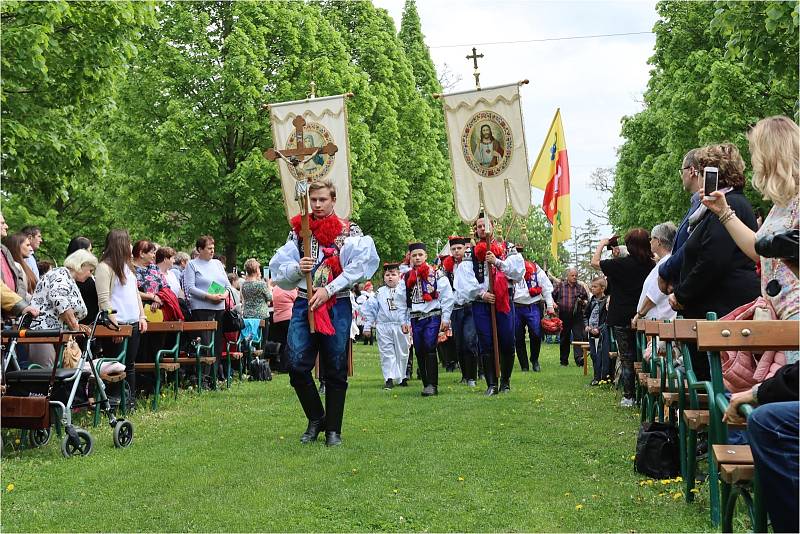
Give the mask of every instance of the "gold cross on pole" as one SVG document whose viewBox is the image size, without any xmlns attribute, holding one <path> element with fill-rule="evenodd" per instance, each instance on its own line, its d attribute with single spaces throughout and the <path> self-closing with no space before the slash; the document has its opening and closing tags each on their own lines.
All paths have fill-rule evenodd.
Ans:
<svg viewBox="0 0 800 534">
<path fill-rule="evenodd" d="M 472 49 L 472 55 L 467 55 L 466 58 L 467 60 L 473 59 L 474 69 L 473 75 L 475 79 L 475 84 L 477 89 L 480 90 L 480 84 L 479 80 L 480 76 L 480 72 L 478 68 L 478 64 L 477 59 L 485 57 L 482 53 L 477 55 L 477 51 L 474 46 Z"/>
<path fill-rule="evenodd" d="M 303 132 L 306 122 L 302 116 L 297 115 L 292 123 L 295 128 L 295 134 L 296 148 L 281 150 L 270 148 L 264 153 L 265 158 L 271 161 L 282 159 L 294 167 L 295 171 L 297 201 L 300 205 L 301 221 L 301 229 L 300 236 L 303 240 L 303 253 L 306 258 L 311 256 L 310 203 L 309 190 L 303 167 L 305 163 L 318 154 L 334 155 L 338 151 L 338 147 L 332 143 L 328 143 L 322 147 L 304 147 Z M 313 294 L 314 290 L 312 277 L 310 271 L 306 276 L 306 286 L 309 299 Z M 309 307 L 308 314 L 310 333 L 316 332 L 313 312 Z"/>
</svg>

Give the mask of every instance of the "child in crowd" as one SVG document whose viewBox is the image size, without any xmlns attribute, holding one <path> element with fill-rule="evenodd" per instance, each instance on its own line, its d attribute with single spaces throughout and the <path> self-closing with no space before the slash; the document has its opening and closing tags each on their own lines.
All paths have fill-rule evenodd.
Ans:
<svg viewBox="0 0 800 534">
<path fill-rule="evenodd" d="M 436 269 L 428 264 L 426 248 L 423 243 L 418 242 L 409 244 L 410 269 L 404 274 L 407 307 L 411 310 L 411 320 L 414 348 L 417 356 L 419 371 L 424 387 L 421 396 L 430 397 L 438 394 L 438 364 L 436 352 L 439 332 L 446 332 L 450 325 L 450 318 L 455 301 L 449 280 L 442 270 Z"/>
<path fill-rule="evenodd" d="M 407 386 L 406 369 L 409 352 L 410 312 L 407 306 L 405 286 L 400 281 L 399 263 L 384 263 L 384 286 L 380 287 L 376 293 L 363 304 L 361 312 L 364 320 L 363 333 L 365 338 L 371 338 L 374 324 L 378 337 L 378 347 L 381 359 L 382 374 L 385 380 L 384 389 L 392 389 L 394 385 Z"/>
<path fill-rule="evenodd" d="M 592 386 L 599 384 L 601 380 L 610 380 L 611 366 L 609 353 L 610 349 L 610 338 L 606 320 L 607 314 L 607 297 L 605 293 L 607 282 L 605 278 L 601 276 L 593 279 L 590 286 L 591 298 L 585 312 L 587 326 L 586 331 L 588 336 L 590 352 L 593 363 L 593 375 Z"/>
</svg>

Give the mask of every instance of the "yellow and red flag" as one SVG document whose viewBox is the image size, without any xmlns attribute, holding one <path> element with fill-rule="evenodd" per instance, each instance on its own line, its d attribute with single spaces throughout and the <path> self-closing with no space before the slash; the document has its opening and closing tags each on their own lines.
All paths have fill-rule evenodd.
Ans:
<svg viewBox="0 0 800 534">
<path fill-rule="evenodd" d="M 552 225 L 551 251 L 554 258 L 557 258 L 557 243 L 570 239 L 571 235 L 570 206 L 570 191 L 569 170 L 567 152 L 560 112 L 558 108 L 539 155 L 530 175 L 530 182 L 533 187 L 544 190 L 543 210 Z"/>
</svg>

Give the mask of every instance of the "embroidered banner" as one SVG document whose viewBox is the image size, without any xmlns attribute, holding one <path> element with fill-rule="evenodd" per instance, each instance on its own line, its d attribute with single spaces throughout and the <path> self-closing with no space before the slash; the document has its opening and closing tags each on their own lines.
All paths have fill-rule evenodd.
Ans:
<svg viewBox="0 0 800 534">
<path fill-rule="evenodd" d="M 480 211 L 480 197 L 479 188 L 483 190 L 485 209 L 491 217 L 500 218 L 505 212 L 510 201 L 513 211 L 522 216 L 528 215 L 531 203 L 528 162 L 520 100 L 519 83 L 509 85 L 451 94 L 442 96 L 447 129 L 451 167 L 453 173 L 456 211 L 464 222 L 471 222 L 477 219 Z"/>
<path fill-rule="evenodd" d="M 297 128 L 293 123 L 296 117 L 302 116 L 306 123 L 302 128 L 302 140 L 305 148 L 322 147 L 332 142 L 338 149 L 334 155 L 320 154 L 303 157 L 303 170 L 308 181 L 332 180 L 337 190 L 335 211 L 339 217 L 348 219 L 352 208 L 349 157 L 349 151 L 345 94 L 269 105 L 274 147 L 280 151 L 297 148 Z M 296 177 L 297 173 L 295 167 L 280 158 L 278 163 L 284 197 L 286 215 L 289 220 L 299 212 L 299 205 L 295 198 Z"/>
</svg>

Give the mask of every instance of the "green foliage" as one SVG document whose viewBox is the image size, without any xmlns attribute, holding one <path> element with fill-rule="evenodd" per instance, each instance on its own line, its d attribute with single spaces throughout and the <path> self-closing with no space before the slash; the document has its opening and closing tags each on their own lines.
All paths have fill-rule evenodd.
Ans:
<svg viewBox="0 0 800 534">
<path fill-rule="evenodd" d="M 91 233 L 93 217 L 103 212 L 102 194 L 95 194 L 92 185 L 102 178 L 108 166 L 108 156 L 103 131 L 98 126 L 114 108 L 116 87 L 138 50 L 137 44 L 141 31 L 155 23 L 154 2 L 122 1 L 101 3 L 58 0 L 49 2 L 3 1 L 0 5 L 2 64 L 2 107 L 3 207 L 6 218 L 13 229 L 31 223 L 41 224 L 44 232 L 43 254 L 60 257 L 71 233 Z"/>
<path fill-rule="evenodd" d="M 407 209 L 415 235 L 429 242 L 448 233 L 457 219 L 453 202 L 453 181 L 449 163 L 444 114 L 441 103 L 432 96 L 442 91 L 428 48 L 424 40 L 419 17 L 414 0 L 406 0 L 403 12 L 399 37 L 406 57 L 411 65 L 417 96 L 400 112 L 407 115 L 404 148 L 412 147 L 414 157 L 407 169 L 413 193 L 407 200 Z"/>
<path fill-rule="evenodd" d="M 792 115 L 797 106 L 798 64 L 797 40 L 798 34 L 796 3 L 770 2 L 667 2 L 657 4 L 660 20 L 655 24 L 656 48 L 650 62 L 653 66 L 647 90 L 644 95 L 645 110 L 622 120 L 622 136 L 625 140 L 618 153 L 614 191 L 609 203 L 609 214 L 613 225 L 619 233 L 635 226 L 649 228 L 668 219 L 679 223 L 688 205 L 688 195 L 682 191 L 679 174 L 682 158 L 689 149 L 708 144 L 729 141 L 736 143 L 747 163 L 750 158 L 745 134 L 748 127 L 764 117 L 780 114 Z M 754 204 L 762 204 L 760 196 L 748 186 L 746 192 Z"/>
<path fill-rule="evenodd" d="M 558 258 L 553 258 L 551 252 L 551 226 L 544 213 L 540 208 L 534 206 L 527 217 L 522 218 L 510 213 L 505 215 L 499 222 L 497 233 L 512 243 L 519 243 L 525 246 L 525 258 L 534 261 L 545 268 L 550 274 L 559 277 L 567 266 L 570 255 L 563 242 L 558 244 Z"/>
<path fill-rule="evenodd" d="M 161 235 L 176 247 L 188 247 L 199 234 L 210 233 L 218 239 L 218 251 L 227 257 L 228 267 L 238 263 L 238 254 L 256 255 L 265 260 L 286 237 L 287 228 L 276 165 L 264 159 L 262 152 L 274 143 L 264 103 L 299 99 L 306 96 L 312 76 L 320 94 L 362 93 L 363 78 L 352 65 L 338 34 L 321 15 L 317 6 L 298 2 L 169 2 L 159 10 L 159 26 L 145 35 L 145 46 L 122 90 L 124 97 L 112 132 L 115 170 L 123 177 L 124 198 L 135 200 L 122 206 L 128 221 L 135 221 L 138 231 L 155 239 Z M 369 149 L 369 134 L 359 124 L 370 99 L 364 98 L 350 108 L 351 147 L 357 167 Z M 363 184 L 356 178 L 354 196 L 356 205 L 363 204 Z"/>
</svg>

